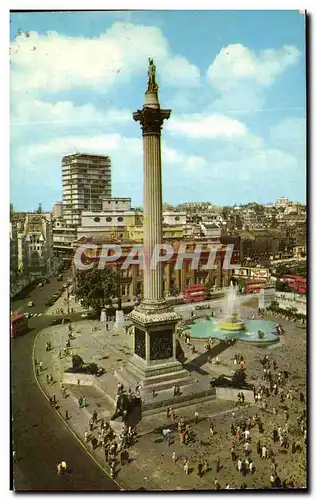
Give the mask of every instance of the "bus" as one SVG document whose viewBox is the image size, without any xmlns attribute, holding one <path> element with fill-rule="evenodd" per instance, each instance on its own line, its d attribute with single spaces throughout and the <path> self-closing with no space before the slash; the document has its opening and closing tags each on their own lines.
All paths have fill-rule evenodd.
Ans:
<svg viewBox="0 0 316 500">
<path fill-rule="evenodd" d="M 11 316 L 11 338 L 15 338 L 19 336 L 28 331 L 28 320 L 24 313 L 19 314 L 14 316 Z"/>
<path fill-rule="evenodd" d="M 245 282 L 246 293 L 259 293 L 262 288 L 264 288 L 266 281 L 265 279 L 247 279 Z"/>
<path fill-rule="evenodd" d="M 194 285 L 188 285 L 183 291 L 183 296 L 184 300 L 186 303 L 203 301 L 206 299 L 206 294 L 205 285 L 203 284 L 196 284 Z"/>
<path fill-rule="evenodd" d="M 283 275 L 280 279 L 281 282 L 286 283 L 289 288 L 294 292 L 300 293 L 301 294 L 305 294 L 307 289 L 307 279 L 297 275 Z"/>
</svg>

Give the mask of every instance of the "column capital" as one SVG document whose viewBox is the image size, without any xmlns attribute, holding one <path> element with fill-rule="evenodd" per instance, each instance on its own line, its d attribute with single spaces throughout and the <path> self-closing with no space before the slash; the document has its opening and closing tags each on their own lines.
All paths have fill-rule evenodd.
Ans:
<svg viewBox="0 0 316 500">
<path fill-rule="evenodd" d="M 169 119 L 171 113 L 170 109 L 151 108 L 151 107 L 144 106 L 142 110 L 138 110 L 133 113 L 133 119 L 140 122 L 143 134 L 143 136 L 148 135 L 160 135 L 162 126 L 164 120 Z"/>
</svg>

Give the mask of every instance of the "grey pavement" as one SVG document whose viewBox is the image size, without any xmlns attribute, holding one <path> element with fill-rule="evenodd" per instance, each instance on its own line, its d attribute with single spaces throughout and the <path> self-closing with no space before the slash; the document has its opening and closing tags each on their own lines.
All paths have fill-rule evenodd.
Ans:
<svg viewBox="0 0 316 500">
<path fill-rule="evenodd" d="M 234 483 L 236 488 L 240 488 L 240 477 L 231 469 L 229 447 L 224 445 L 230 437 L 222 427 L 228 427 L 232 412 L 236 412 L 236 401 L 215 400 L 187 407 L 176 409 L 177 417 L 183 416 L 187 421 L 192 423 L 195 410 L 199 412 L 199 423 L 194 426 L 197 436 L 196 442 L 186 446 L 179 443 L 177 436 L 174 443 L 168 448 L 162 437 L 161 430 L 171 425 L 165 411 L 143 418 L 137 426 L 138 440 L 129 451 L 131 460 L 129 464 L 119 467 L 116 479 L 122 488 L 129 490 L 135 490 L 142 487 L 152 490 L 169 489 L 214 489 L 214 468 L 202 478 L 196 476 L 196 467 L 199 456 L 204 458 L 208 456 L 214 461 L 214 453 L 219 453 L 223 459 L 225 472 L 223 476 Z M 99 416 L 109 421 L 114 409 L 113 403 L 95 386 L 74 385 L 68 388 L 66 398 L 62 398 L 59 385 L 64 369 L 71 366 L 71 355 L 59 359 L 59 349 L 63 347 L 68 337 L 68 325 L 59 325 L 45 329 L 39 334 L 35 349 L 35 357 L 43 363 L 44 370 L 38 377 L 40 384 L 48 395 L 55 394 L 60 407 L 59 411 L 65 419 L 67 409 L 69 418 L 67 423 L 80 440 L 84 443 L 84 434 L 93 411 L 97 411 Z M 112 373 L 126 363 L 132 352 L 132 337 L 121 330 L 115 330 L 112 322 L 109 332 L 99 321 L 85 320 L 73 324 L 73 334 L 76 338 L 71 343 L 72 354 L 79 354 L 85 362 L 95 362 L 107 371 Z M 236 343 L 219 354 L 220 365 L 205 363 L 202 368 L 213 376 L 234 371 L 233 358 L 235 353 L 242 352 L 245 358 L 248 380 L 257 383 L 262 382 L 258 373 L 259 360 L 265 352 L 277 356 L 284 367 L 288 366 L 297 336 L 297 326 L 285 320 L 281 321 L 286 331 L 287 337 L 274 346 L 259 349 L 249 345 Z M 210 421 L 219 423 L 221 429 L 213 444 L 203 445 L 209 439 L 208 430 Z M 90 441 L 84 445 L 106 471 L 108 471 L 103 452 L 98 448 L 93 451 Z M 193 355 L 190 348 L 183 346 L 188 360 L 192 361 L 204 351 L 204 342 L 194 342 L 198 353 Z M 183 472 L 183 457 L 189 457 L 193 472 L 187 476 Z M 78 397 L 86 395 L 88 406 L 85 410 L 78 407 Z M 56 381 L 53 385 L 46 385 L 46 373 L 51 373 Z M 51 352 L 45 352 L 45 343 L 49 339 L 54 346 Z M 243 307 L 243 316 L 252 316 L 255 310 Z M 263 485 L 266 480 L 263 472 L 256 480 Z M 174 465 L 171 456 L 174 450 L 179 459 Z M 248 411 L 257 411 L 258 407 L 247 405 Z M 96 436 L 99 428 L 95 427 L 92 434 Z M 305 334 L 302 330 L 302 346 L 305 340 Z"/>
</svg>

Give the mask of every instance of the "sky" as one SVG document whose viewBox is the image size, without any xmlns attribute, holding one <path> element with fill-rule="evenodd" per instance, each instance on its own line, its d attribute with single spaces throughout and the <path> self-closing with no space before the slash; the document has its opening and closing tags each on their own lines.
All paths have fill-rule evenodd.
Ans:
<svg viewBox="0 0 316 500">
<path fill-rule="evenodd" d="M 142 205 L 142 138 L 139 123 L 133 122 L 132 113 L 142 107 L 147 83 L 148 57 L 153 57 L 156 65 L 161 107 L 172 109 L 171 118 L 164 123 L 162 137 L 163 200 L 173 204 L 194 201 L 208 201 L 216 205 L 230 205 L 250 202 L 269 203 L 282 196 L 306 203 L 306 131 L 305 16 L 294 11 L 168 11 L 96 12 L 32 12 L 10 13 L 10 112 L 11 201 L 16 210 L 35 210 L 41 201 L 45 210 L 51 210 L 53 203 L 62 200 L 61 159 L 63 155 L 80 152 L 110 155 L 112 162 L 112 196 L 131 197 L 133 206 Z"/>
</svg>

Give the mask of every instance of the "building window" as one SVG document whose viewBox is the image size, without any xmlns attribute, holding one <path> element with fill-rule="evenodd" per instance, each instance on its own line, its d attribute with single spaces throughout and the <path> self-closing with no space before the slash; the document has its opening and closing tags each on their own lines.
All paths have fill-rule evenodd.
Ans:
<svg viewBox="0 0 316 500">
<path fill-rule="evenodd" d="M 100 222 L 100 218 L 99 217 L 95 217 L 94 220 L 96 222 Z"/>
<path fill-rule="evenodd" d="M 112 221 L 112 217 L 107 217 L 106 220 L 107 222 L 111 222 Z"/>
<path fill-rule="evenodd" d="M 122 218 L 121 216 L 116 219 L 120 222 L 124 221 L 123 220 L 123 216 Z"/>
</svg>

